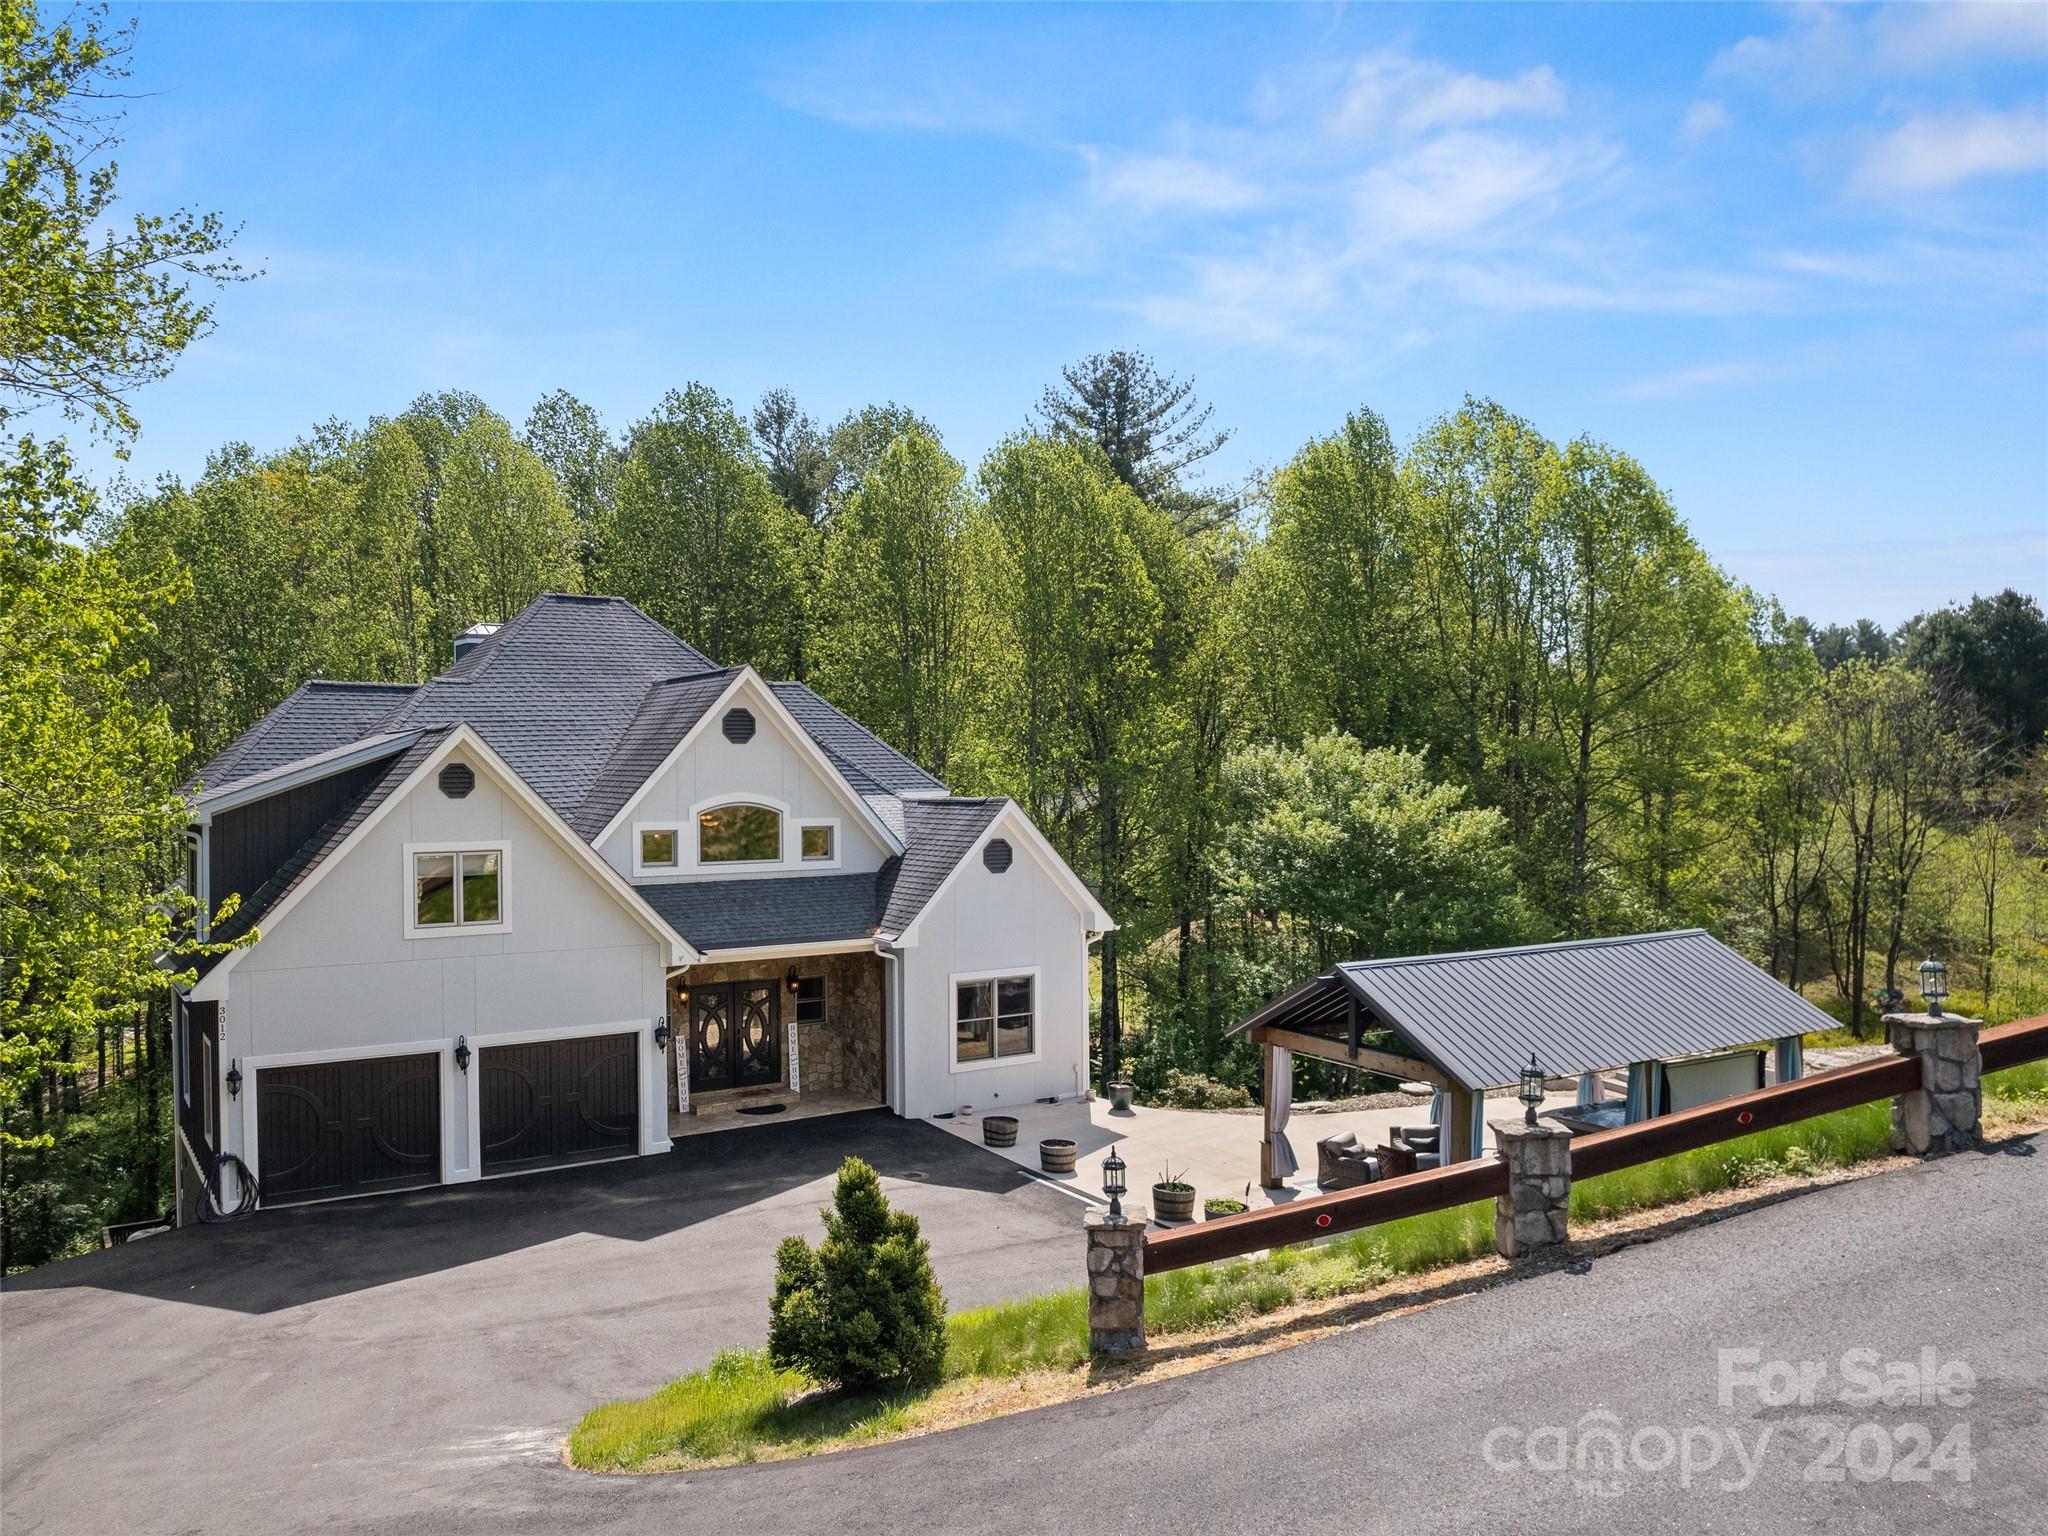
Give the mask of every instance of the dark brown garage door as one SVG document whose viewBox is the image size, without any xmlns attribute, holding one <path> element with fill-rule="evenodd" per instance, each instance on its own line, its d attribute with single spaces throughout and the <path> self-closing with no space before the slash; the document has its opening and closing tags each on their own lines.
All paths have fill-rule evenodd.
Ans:
<svg viewBox="0 0 2048 1536">
<path fill-rule="evenodd" d="M 479 1057 L 482 1163 L 485 1174 L 532 1169 L 634 1153 L 638 1144 L 638 1033 L 483 1048 Z"/>
<path fill-rule="evenodd" d="M 439 1056 L 424 1054 L 262 1069 L 257 1073 L 259 1176 L 265 1203 L 284 1203 L 413 1187 L 439 1182 L 441 1146 Z"/>
</svg>

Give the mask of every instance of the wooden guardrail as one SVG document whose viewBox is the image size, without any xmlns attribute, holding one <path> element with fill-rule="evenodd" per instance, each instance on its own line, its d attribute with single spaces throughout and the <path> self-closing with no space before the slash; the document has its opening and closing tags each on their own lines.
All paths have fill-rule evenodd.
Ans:
<svg viewBox="0 0 2048 1536">
<path fill-rule="evenodd" d="M 1357 1188 L 1146 1235 L 1144 1273 L 1168 1271 L 1380 1224 L 1387 1221 L 1504 1195 L 1507 1191 L 1505 1163 L 1492 1156 L 1428 1170 Z M 1899 1055 L 1788 1082 L 1743 1095 L 1611 1130 L 1574 1137 L 1571 1148 L 1574 1181 L 1914 1090 L 1922 1085 L 1919 1058 Z M 1983 1071 L 1988 1072 L 2048 1056 L 2048 1015 L 1983 1032 L 1978 1039 Z"/>
</svg>

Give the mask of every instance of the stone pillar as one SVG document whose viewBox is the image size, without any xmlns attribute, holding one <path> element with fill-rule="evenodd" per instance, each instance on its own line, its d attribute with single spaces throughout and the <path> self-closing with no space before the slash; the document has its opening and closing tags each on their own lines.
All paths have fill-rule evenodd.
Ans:
<svg viewBox="0 0 2048 1536">
<path fill-rule="evenodd" d="M 1127 1210 L 1121 1218 L 1111 1218 L 1105 1210 L 1091 1209 L 1086 1216 L 1089 1344 L 1092 1354 L 1127 1357 L 1145 1349 L 1143 1251 L 1146 1222 L 1143 1211 Z"/>
<path fill-rule="evenodd" d="M 1891 1114 L 1891 1142 L 1894 1149 L 1919 1157 L 1973 1147 L 1981 1140 L 1981 1060 L 1978 1041 L 1982 1020 L 1958 1015 L 1918 1013 L 1886 1015 L 1885 1022 L 1890 1043 L 1901 1054 L 1917 1057 L 1922 1065 L 1922 1086 L 1894 1098 Z"/>
<path fill-rule="evenodd" d="M 1496 1200 L 1496 1248 L 1505 1258 L 1516 1259 L 1568 1241 L 1571 1133 L 1554 1125 L 1528 1126 L 1521 1121 L 1492 1123 L 1496 1145 L 1507 1170 L 1508 1192 Z"/>
</svg>

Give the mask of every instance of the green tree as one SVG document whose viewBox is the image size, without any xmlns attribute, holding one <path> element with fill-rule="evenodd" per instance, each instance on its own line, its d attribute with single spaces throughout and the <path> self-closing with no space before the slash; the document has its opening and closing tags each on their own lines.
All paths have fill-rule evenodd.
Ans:
<svg viewBox="0 0 2048 1536">
<path fill-rule="evenodd" d="M 522 439 L 548 469 L 569 506 L 579 532 L 578 547 L 583 590 L 593 590 L 598 556 L 616 503 L 617 477 L 623 454 L 619 444 L 607 433 L 596 410 L 566 391 L 558 390 L 542 398 L 529 413 Z"/>
<path fill-rule="evenodd" d="M 775 389 L 765 394 L 753 412 L 752 425 L 769 483 L 788 508 L 813 526 L 823 523 L 827 511 L 826 494 L 833 481 L 834 464 L 829 443 L 812 418 L 802 412 L 789 390 Z"/>
<path fill-rule="evenodd" d="M 815 1251 L 800 1237 L 786 1237 L 777 1250 L 777 1273 L 771 1308 L 769 1350 L 777 1367 L 802 1369 L 816 1382 L 858 1390 L 895 1383 L 932 1384 L 941 1377 L 945 1359 L 945 1306 L 916 1217 L 891 1210 L 874 1169 L 858 1158 L 848 1158 L 838 1174 L 832 1205 L 821 1211 L 826 1235 Z"/>
<path fill-rule="evenodd" d="M 2031 752 L 2039 747 L 2048 728 L 2048 623 L 2035 599 L 2008 588 L 1991 597 L 1976 596 L 1969 602 L 1918 616 L 1905 627 L 1903 649 L 1907 662 L 1973 704 L 1993 743 L 2004 754 Z"/>
<path fill-rule="evenodd" d="M 448 655 L 454 635 L 472 623 L 505 621 L 543 591 L 572 591 L 580 589 L 579 529 L 566 497 L 540 458 L 516 439 L 507 423 L 491 412 L 476 414 L 454 439 L 443 462 L 434 526 L 437 586 L 434 597 L 437 655 Z"/>
<path fill-rule="evenodd" d="M 989 587 L 993 532 L 985 510 L 964 483 L 964 471 L 930 436 L 915 430 L 896 439 L 883 453 L 835 524 L 826 555 L 813 679 L 840 706 L 942 779 L 956 767 L 989 678 Z"/>
<path fill-rule="evenodd" d="M 1061 370 L 1061 384 L 1044 391 L 1037 412 L 1045 433 L 1060 440 L 1091 445 L 1101 452 L 1116 477 L 1150 506 L 1167 514 L 1183 532 L 1214 530 L 1235 515 L 1241 496 L 1188 485 L 1186 473 L 1224 448 L 1232 434 L 1209 427 L 1214 409 L 1197 400 L 1192 383 L 1166 375 L 1142 352 L 1118 350 L 1089 356 Z"/>
<path fill-rule="evenodd" d="M 1308 739 L 1298 748 L 1264 744 L 1232 754 L 1225 773 L 1234 813 L 1217 860 L 1222 897 L 1241 910 L 1257 912 L 1301 953 L 1284 969 L 1298 978 L 1343 959 L 1483 946 L 1518 939 L 1526 926 L 1501 812 L 1471 805 L 1462 786 L 1432 780 L 1423 754 L 1399 749 L 1367 749 L 1354 739 L 1334 732 Z"/>
<path fill-rule="evenodd" d="M 88 8 L 45 30 L 33 0 L 0 0 L 0 272 L 8 298 L 0 307 L 0 432 L 16 415 L 40 405 L 54 405 L 68 418 L 88 420 L 123 443 L 138 429 L 126 393 L 168 373 L 179 352 L 212 327 L 212 306 L 199 292 L 244 275 L 225 253 L 233 237 L 217 214 L 179 210 L 166 214 L 117 214 L 118 164 L 93 162 L 118 141 L 119 115 L 103 105 L 122 98 L 134 25 L 108 30 L 105 7 Z"/>
<path fill-rule="evenodd" d="M 750 663 L 770 675 L 789 675 L 800 645 L 799 584 L 806 525 L 776 497 L 755 457 L 749 430 L 730 404 L 699 383 L 667 394 L 655 412 L 632 430 L 610 540 L 600 565 L 606 589 L 629 599 L 721 664 Z"/>
</svg>

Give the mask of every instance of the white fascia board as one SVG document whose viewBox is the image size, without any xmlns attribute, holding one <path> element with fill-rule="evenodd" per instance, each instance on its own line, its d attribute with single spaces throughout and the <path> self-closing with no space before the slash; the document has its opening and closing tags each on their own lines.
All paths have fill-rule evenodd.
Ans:
<svg viewBox="0 0 2048 1536">
<path fill-rule="evenodd" d="M 812 955 L 875 952 L 880 946 L 873 937 L 803 943 L 777 944 L 720 949 L 708 949 L 701 952 L 700 963 L 711 964 L 785 958 L 797 959 Z M 671 969 L 688 968 L 686 964 Z"/>
<path fill-rule="evenodd" d="M 216 815 L 365 764 L 398 755 L 417 742 L 420 731 L 405 733 L 384 733 L 288 763 L 214 791 L 202 793 L 192 804 L 197 823 L 204 826 Z"/>
<path fill-rule="evenodd" d="M 330 871 L 364 841 L 388 814 L 459 749 L 478 760 L 539 826 L 576 859 L 668 950 L 668 966 L 692 964 L 702 957 L 591 846 L 583 841 L 470 726 L 461 723 L 317 866 L 259 921 L 259 928 L 273 925 L 290 912 Z M 248 948 L 232 950 L 199 981 L 188 997 L 196 1002 L 225 999 L 225 978 Z"/>
<path fill-rule="evenodd" d="M 675 766 L 711 721 L 729 708 L 737 695 L 744 691 L 774 718 L 785 736 L 854 815 L 895 855 L 904 852 L 904 844 L 861 796 L 813 738 L 751 666 L 742 666 L 733 680 L 592 841 L 600 846 L 623 825 L 657 780 Z"/>
<path fill-rule="evenodd" d="M 1009 801 L 955 865 L 902 932 L 890 941 L 898 948 L 910 948 L 918 942 L 918 931 L 923 914 L 935 908 L 962 872 L 1000 830 L 1012 834 L 1089 923 L 1090 931 L 1097 933 L 1112 931 L 1119 926 L 1015 802 Z"/>
</svg>

